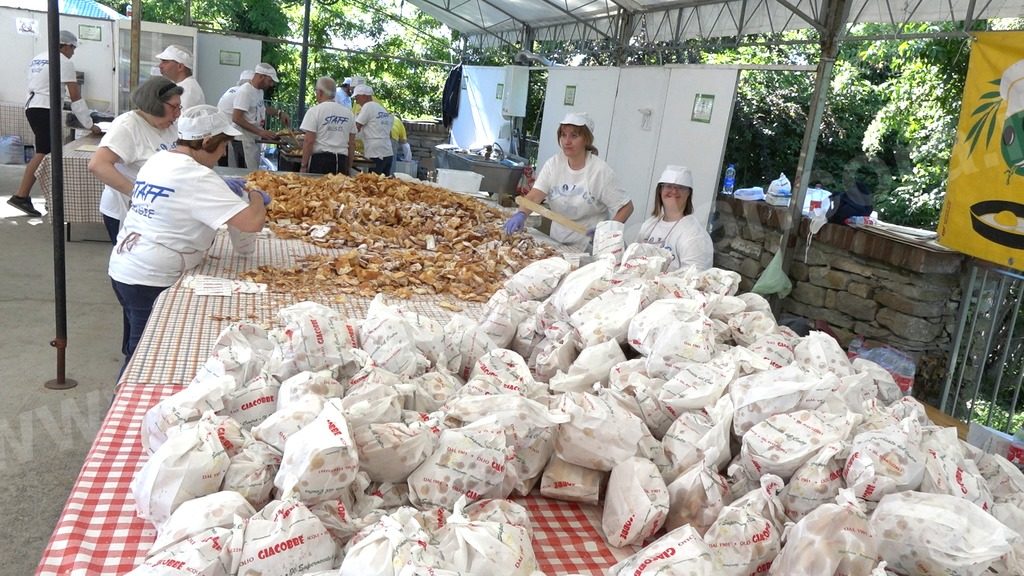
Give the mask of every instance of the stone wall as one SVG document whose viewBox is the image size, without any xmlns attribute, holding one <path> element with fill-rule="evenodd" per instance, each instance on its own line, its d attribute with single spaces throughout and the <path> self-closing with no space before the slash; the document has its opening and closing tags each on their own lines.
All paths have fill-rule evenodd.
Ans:
<svg viewBox="0 0 1024 576">
<path fill-rule="evenodd" d="M 449 143 L 449 130 L 439 122 L 422 122 L 404 121 L 413 157 L 419 164 L 419 172 L 418 177 L 422 179 L 426 177 L 426 171 L 433 168 L 433 153 L 435 145 Z"/>
<path fill-rule="evenodd" d="M 827 223 L 807 244 L 808 221 L 804 218 L 797 235 L 790 275 L 794 290 L 780 305 L 780 312 L 816 321 L 825 320 L 845 348 L 856 334 L 885 343 L 914 355 L 918 360 L 918 375 L 914 385 L 923 391 L 933 389 L 944 372 L 961 297 L 964 256 L 932 244 L 897 240 L 874 232 Z M 738 271 L 742 275 L 741 291 L 748 291 L 779 248 L 782 233 L 780 224 L 786 216 L 789 208 L 776 208 L 761 202 L 747 202 L 720 195 L 717 203 L 718 213 L 714 234 L 716 267 Z"/>
</svg>

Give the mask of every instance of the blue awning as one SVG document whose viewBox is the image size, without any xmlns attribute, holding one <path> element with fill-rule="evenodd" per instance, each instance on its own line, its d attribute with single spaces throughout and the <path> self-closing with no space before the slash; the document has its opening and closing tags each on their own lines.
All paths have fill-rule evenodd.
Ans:
<svg viewBox="0 0 1024 576">
<path fill-rule="evenodd" d="M 123 19 L 127 17 L 120 14 L 113 9 L 92 0 L 59 0 L 58 7 L 60 14 L 110 20 Z M 48 12 L 48 0 L 0 0 L 0 6 L 4 6 L 40 12 Z"/>
</svg>

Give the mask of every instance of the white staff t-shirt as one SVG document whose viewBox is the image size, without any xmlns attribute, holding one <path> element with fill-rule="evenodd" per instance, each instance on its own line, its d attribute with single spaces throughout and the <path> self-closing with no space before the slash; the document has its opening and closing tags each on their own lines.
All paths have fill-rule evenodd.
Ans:
<svg viewBox="0 0 1024 576">
<path fill-rule="evenodd" d="M 393 122 L 392 116 L 379 103 L 371 100 L 361 107 L 355 121 L 363 126 L 359 132 L 359 138 L 363 140 L 364 146 L 364 157 L 371 159 L 375 159 L 393 156 L 390 134 Z"/>
<path fill-rule="evenodd" d="M 48 60 L 49 56 L 48 52 L 42 52 L 34 57 L 30 62 L 28 68 L 28 82 L 27 86 L 29 97 L 26 104 L 26 108 L 38 108 L 49 109 L 50 103 Z M 62 85 L 62 92 L 66 90 L 65 83 L 77 82 L 75 66 L 67 56 L 60 54 L 60 81 Z"/>
<path fill-rule="evenodd" d="M 172 149 L 177 139 L 177 130 L 175 125 L 163 130 L 154 127 L 138 111 L 130 111 L 115 118 L 110 128 L 101 140 L 99 146 L 107 148 L 121 158 L 121 163 L 115 164 L 116 168 L 130 180 L 134 182 L 139 171 L 146 161 L 158 151 Z M 129 207 L 129 198 L 123 194 L 109 186 L 104 186 L 99 207 L 102 214 L 118 220 L 123 220 Z"/>
<path fill-rule="evenodd" d="M 301 131 L 317 134 L 313 150 L 314 153 L 325 152 L 348 155 L 348 148 L 349 136 L 356 131 L 352 110 L 334 101 L 325 101 L 314 106 L 307 111 L 300 126 Z"/>
</svg>

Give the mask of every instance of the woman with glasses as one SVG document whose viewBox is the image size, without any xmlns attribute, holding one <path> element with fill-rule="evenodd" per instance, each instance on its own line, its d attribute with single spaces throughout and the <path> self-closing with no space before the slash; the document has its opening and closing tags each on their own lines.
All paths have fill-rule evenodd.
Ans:
<svg viewBox="0 0 1024 576">
<path fill-rule="evenodd" d="M 88 168 L 104 185 L 99 207 L 111 242 L 115 244 L 120 225 L 127 212 L 135 178 L 142 165 L 158 151 L 174 148 L 177 137 L 175 123 L 182 111 L 181 102 L 182 88 L 167 78 L 156 76 L 138 86 L 132 94 L 132 101 L 136 109 L 125 113 L 115 118 L 89 163 Z"/>
</svg>

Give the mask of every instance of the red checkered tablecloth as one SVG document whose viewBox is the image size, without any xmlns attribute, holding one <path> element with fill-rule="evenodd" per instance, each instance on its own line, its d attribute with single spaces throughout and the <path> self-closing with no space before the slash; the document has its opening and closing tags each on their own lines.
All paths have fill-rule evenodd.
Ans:
<svg viewBox="0 0 1024 576">
<path fill-rule="evenodd" d="M 156 535 L 152 525 L 136 516 L 134 503 L 129 490 L 130 481 L 146 459 L 140 438 L 140 427 L 145 412 L 163 398 L 181 390 L 183 385 L 156 386 L 127 383 L 122 385 L 85 461 L 36 572 L 39 576 L 91 576 L 124 574 L 143 560 Z M 533 528 L 533 547 L 542 571 L 549 575 L 572 573 L 585 574 L 604 574 L 605 570 L 631 551 L 612 549 L 606 545 L 597 528 L 601 520 L 598 507 L 551 500 L 532 493 L 529 497 L 516 499 L 529 511 Z"/>
</svg>

